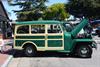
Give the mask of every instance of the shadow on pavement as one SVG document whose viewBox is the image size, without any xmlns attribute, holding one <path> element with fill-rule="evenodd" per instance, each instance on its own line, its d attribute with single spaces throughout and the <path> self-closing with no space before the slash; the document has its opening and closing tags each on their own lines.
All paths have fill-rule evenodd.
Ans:
<svg viewBox="0 0 100 67">
<path fill-rule="evenodd" d="M 0 53 L 8 55 L 14 55 L 15 51 L 16 50 L 10 49 L 8 50 Z"/>
<path fill-rule="evenodd" d="M 37 52 L 37 55 L 34 57 L 53 57 L 66 58 L 79 58 L 79 57 L 66 54 L 67 53 L 57 52 L 51 51 L 53 52 L 49 51 L 42 51 L 44 52 L 40 51 L 42 52 Z M 15 52 L 13 56 L 15 57 L 13 58 L 26 57 L 28 56 L 25 56 L 24 52 L 20 50 L 15 50 Z"/>
<path fill-rule="evenodd" d="M 63 53 L 63 52 L 54 52 L 54 51 L 41 51 L 41 52 L 37 52 L 37 55 L 34 57 L 39 58 L 40 57 L 42 58 L 43 57 L 47 58 L 47 57 L 56 57 L 56 58 L 58 57 L 58 58 L 81 58 L 75 55 L 70 55 L 66 53 Z M 23 57 L 27 57 L 22 50 L 15 50 L 15 49 L 8 50 L 5 54 L 7 54 L 7 55 L 13 55 L 14 58 L 21 58 L 22 57 L 23 58 Z M 28 58 L 32 58 L 32 57 L 28 57 Z M 82 59 L 82 58 L 81 59 Z M 86 59 L 87 59 L 87 58 Z"/>
</svg>

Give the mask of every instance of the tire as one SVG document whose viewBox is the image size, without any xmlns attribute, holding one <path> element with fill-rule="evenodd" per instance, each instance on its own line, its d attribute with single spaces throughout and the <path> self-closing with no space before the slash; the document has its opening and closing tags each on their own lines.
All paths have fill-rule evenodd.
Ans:
<svg viewBox="0 0 100 67">
<path fill-rule="evenodd" d="M 37 56 L 36 55 L 36 50 L 34 46 L 26 46 L 24 49 L 24 54 L 29 57 Z"/>
<path fill-rule="evenodd" d="M 81 45 L 80 47 L 79 45 L 76 51 L 78 56 L 82 58 L 90 58 L 92 54 L 92 47 L 88 45 Z"/>
</svg>

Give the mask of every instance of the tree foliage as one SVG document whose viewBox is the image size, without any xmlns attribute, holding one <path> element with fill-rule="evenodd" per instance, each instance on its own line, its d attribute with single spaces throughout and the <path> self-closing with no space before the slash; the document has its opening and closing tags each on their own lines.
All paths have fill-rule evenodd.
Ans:
<svg viewBox="0 0 100 67">
<path fill-rule="evenodd" d="M 80 16 L 84 16 L 90 18 L 100 18 L 100 11 L 99 13 L 100 9 L 100 0 L 69 0 L 68 4 L 66 4 L 66 8 L 67 6 L 66 10 L 67 8 L 69 12 L 74 15 L 80 17 Z"/>
<path fill-rule="evenodd" d="M 15 13 L 16 11 L 17 17 L 18 19 L 16 20 L 21 21 L 25 21 L 38 20 L 38 17 L 39 19 L 42 15 L 41 12 L 46 9 L 45 1 L 46 2 L 48 1 L 46 0 L 8 0 L 9 4 L 13 6 L 18 6 L 22 9 L 20 10 L 14 10 Z"/>
<path fill-rule="evenodd" d="M 63 20 L 67 17 L 69 16 L 69 15 L 65 9 L 65 4 L 61 3 L 56 3 L 58 4 L 54 4 L 47 8 L 48 9 L 44 12 L 45 14 L 44 15 L 44 19 L 49 20 L 55 19 L 56 20 Z"/>
</svg>

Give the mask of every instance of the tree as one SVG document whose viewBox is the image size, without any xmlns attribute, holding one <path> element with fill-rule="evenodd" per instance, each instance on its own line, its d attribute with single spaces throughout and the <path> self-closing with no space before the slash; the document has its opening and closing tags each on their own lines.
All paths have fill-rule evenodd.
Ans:
<svg viewBox="0 0 100 67">
<path fill-rule="evenodd" d="M 44 13 L 44 19 L 49 20 L 55 19 L 56 20 L 63 20 L 69 16 L 69 15 L 65 9 L 65 4 L 61 3 L 56 3 L 58 4 L 54 4 L 47 8 L 47 9 Z"/>
<path fill-rule="evenodd" d="M 25 21 L 38 20 L 38 17 L 39 19 L 42 15 L 42 13 L 41 12 L 46 9 L 45 2 L 47 2 L 47 0 L 8 0 L 8 3 L 13 6 L 17 6 L 17 5 L 22 9 L 20 10 L 14 10 L 14 12 L 16 12 L 18 20 L 19 21 Z M 12 4 L 12 2 L 13 2 L 13 3 Z"/>
<path fill-rule="evenodd" d="M 100 11 L 99 13 L 100 9 L 100 0 L 69 0 L 68 4 L 66 4 L 66 8 L 68 11 L 69 12 L 73 15 L 74 15 L 78 17 L 80 17 L 84 16 L 88 18 L 100 18 Z"/>
</svg>

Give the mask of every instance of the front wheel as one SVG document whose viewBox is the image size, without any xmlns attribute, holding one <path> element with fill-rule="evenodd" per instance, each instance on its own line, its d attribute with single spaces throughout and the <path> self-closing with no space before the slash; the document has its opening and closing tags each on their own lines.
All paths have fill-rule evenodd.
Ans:
<svg viewBox="0 0 100 67">
<path fill-rule="evenodd" d="M 78 56 L 84 58 L 90 58 L 92 54 L 92 47 L 88 45 L 80 45 L 82 46 L 78 46 L 76 51 Z"/>
<path fill-rule="evenodd" d="M 26 56 L 31 57 L 36 55 L 36 49 L 32 46 L 26 46 L 24 50 L 24 52 Z"/>
</svg>

